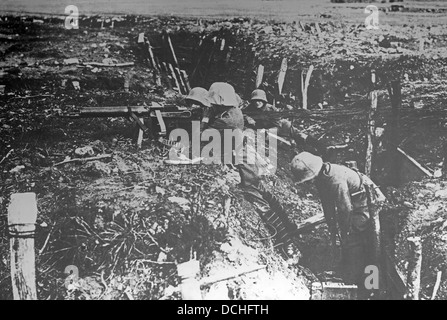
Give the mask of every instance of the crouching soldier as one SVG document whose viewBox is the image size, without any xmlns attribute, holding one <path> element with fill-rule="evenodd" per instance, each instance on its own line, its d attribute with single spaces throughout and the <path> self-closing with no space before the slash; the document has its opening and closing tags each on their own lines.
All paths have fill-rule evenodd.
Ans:
<svg viewBox="0 0 447 320">
<path fill-rule="evenodd" d="M 371 256 L 371 229 L 370 214 L 368 210 L 367 196 L 365 190 L 365 184 L 372 184 L 377 196 L 377 201 L 384 201 L 384 196 L 368 177 L 357 171 L 342 165 L 323 162 L 322 158 L 307 152 L 303 152 L 294 157 L 291 163 L 291 168 L 295 181 L 299 183 L 313 180 L 319 193 L 326 221 L 329 227 L 333 246 L 336 246 L 336 237 L 338 230 L 341 240 L 343 277 L 346 283 L 356 284 L 361 290 L 364 286 L 365 267 L 369 264 Z"/>
</svg>

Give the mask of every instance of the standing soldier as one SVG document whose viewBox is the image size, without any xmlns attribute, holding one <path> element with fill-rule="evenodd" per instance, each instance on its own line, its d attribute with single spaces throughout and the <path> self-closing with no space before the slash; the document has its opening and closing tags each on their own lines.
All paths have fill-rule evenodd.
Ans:
<svg viewBox="0 0 447 320">
<path fill-rule="evenodd" d="M 345 166 L 325 162 L 319 157 L 307 152 L 303 152 L 294 157 L 291 163 L 291 169 L 296 182 L 301 183 L 314 180 L 319 193 L 326 221 L 331 235 L 332 245 L 336 246 L 337 225 L 338 225 L 342 249 L 342 264 L 345 282 L 357 284 L 360 289 L 364 287 L 364 273 L 370 257 L 370 215 L 368 210 L 367 197 L 364 185 L 369 184 L 375 192 L 377 201 L 383 201 L 384 197 L 376 185 L 366 175 Z"/>
</svg>

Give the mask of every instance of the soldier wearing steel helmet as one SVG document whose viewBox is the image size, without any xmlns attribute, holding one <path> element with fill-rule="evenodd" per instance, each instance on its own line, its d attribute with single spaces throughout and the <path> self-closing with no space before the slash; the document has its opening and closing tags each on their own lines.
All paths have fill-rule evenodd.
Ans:
<svg viewBox="0 0 447 320">
<path fill-rule="evenodd" d="M 303 183 L 307 181 L 314 181 L 320 196 L 325 218 L 331 234 L 332 244 L 336 245 L 337 224 L 338 226 L 342 249 L 342 264 L 345 281 L 363 287 L 364 283 L 363 279 L 365 270 L 370 258 L 369 251 L 371 247 L 370 242 L 370 215 L 368 209 L 367 197 L 364 184 L 370 185 L 375 192 L 378 201 L 383 201 L 384 197 L 378 188 L 368 177 L 356 170 L 341 165 L 323 162 L 322 158 L 307 152 L 303 152 L 294 157 L 291 163 L 291 169 L 296 183 Z"/>
</svg>

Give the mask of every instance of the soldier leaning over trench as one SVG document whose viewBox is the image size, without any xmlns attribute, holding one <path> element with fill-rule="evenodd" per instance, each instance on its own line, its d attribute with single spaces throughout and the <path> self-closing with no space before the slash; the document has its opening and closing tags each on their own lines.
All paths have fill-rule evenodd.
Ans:
<svg viewBox="0 0 447 320">
<path fill-rule="evenodd" d="M 307 152 L 303 152 L 294 157 L 291 163 L 291 169 L 296 183 L 300 184 L 309 181 L 314 181 L 320 196 L 325 218 L 329 228 L 333 247 L 336 247 L 337 224 L 341 240 L 343 277 L 346 283 L 356 284 L 360 288 L 360 293 L 365 292 L 364 285 L 365 268 L 369 264 L 371 256 L 371 225 L 366 193 L 365 184 L 372 186 L 372 190 L 376 197 L 373 201 L 383 201 L 384 197 L 376 185 L 366 176 L 356 170 L 340 165 L 324 162 L 322 158 Z"/>
<path fill-rule="evenodd" d="M 299 254 L 297 249 L 293 242 L 294 233 L 296 230 L 296 225 L 290 221 L 286 212 L 278 199 L 269 192 L 262 181 L 262 177 L 265 172 L 257 160 L 254 164 L 245 164 L 239 167 L 239 171 L 241 176 L 241 184 L 244 188 L 247 199 L 251 201 L 262 218 L 276 236 L 276 244 L 280 246 L 285 255 L 292 258 L 297 258 Z M 291 121 L 277 117 L 267 117 L 262 114 L 267 111 L 279 111 L 268 103 L 265 91 L 257 89 L 252 92 L 250 103 L 247 107 L 243 109 L 247 128 L 256 129 L 269 129 L 276 128 L 278 135 L 293 139 L 297 144 L 311 146 L 315 152 L 322 155 L 326 154 L 327 149 L 314 138 L 301 132 L 292 125 Z"/>
</svg>

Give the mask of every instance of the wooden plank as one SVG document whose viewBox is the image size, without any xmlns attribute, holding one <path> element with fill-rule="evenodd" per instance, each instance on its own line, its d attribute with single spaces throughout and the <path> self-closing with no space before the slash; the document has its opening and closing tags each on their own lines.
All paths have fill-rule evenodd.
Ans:
<svg viewBox="0 0 447 320">
<path fill-rule="evenodd" d="M 261 86 L 263 78 L 264 72 L 264 67 L 261 63 L 258 67 L 256 79 L 256 83 L 255 86 L 257 90 L 260 86 Z"/>
<path fill-rule="evenodd" d="M 168 64 L 169 72 L 174 81 L 176 87 L 179 93 L 182 93 L 182 90 L 178 80 L 175 73 L 174 68 L 172 65 L 173 64 Z"/>
<path fill-rule="evenodd" d="M 421 278 L 422 256 L 422 245 L 420 237 L 410 237 L 407 239 L 410 247 L 410 257 L 409 262 L 407 279 L 408 289 L 408 299 L 413 300 L 419 300 L 419 296 L 421 283 Z"/>
<path fill-rule="evenodd" d="M 357 295 L 358 287 L 354 285 L 346 285 L 342 283 L 320 282 L 313 282 L 312 285 L 311 296 L 311 300 L 357 300 Z"/>
<path fill-rule="evenodd" d="M 174 66 L 180 69 L 177 57 L 175 53 L 173 45 L 170 37 L 168 32 L 165 31 L 166 41 L 167 41 L 169 50 L 174 62 Z"/>
<path fill-rule="evenodd" d="M 278 90 L 280 96 L 282 93 L 283 86 L 287 69 L 287 58 L 283 58 L 281 65 L 280 71 L 278 77 L 277 84 L 278 82 Z"/>
<path fill-rule="evenodd" d="M 14 300 L 37 300 L 36 280 L 35 269 L 35 253 L 34 242 L 35 226 L 37 218 L 37 202 L 35 193 L 19 193 L 11 195 L 11 200 L 8 209 L 8 229 L 10 237 L 10 257 L 11 275 L 13 296 Z"/>
<path fill-rule="evenodd" d="M 400 148 L 396 148 L 396 149 L 399 156 L 398 163 L 399 184 L 403 184 L 412 181 L 416 181 L 421 180 L 425 178 L 430 178 L 434 176 L 429 170 L 425 168 Z"/>
<path fill-rule="evenodd" d="M 181 75 L 180 69 L 178 68 L 174 68 L 174 72 L 178 82 L 180 86 L 181 92 L 181 93 L 186 95 L 190 92 L 186 89 L 186 86 Z"/>
<path fill-rule="evenodd" d="M 298 224 L 295 233 L 300 233 L 307 232 L 319 225 L 325 223 L 325 218 L 323 213 L 320 213 L 310 218 L 305 220 L 301 223 Z"/>
<path fill-rule="evenodd" d="M 306 80 L 305 78 L 304 85 L 302 82 L 302 89 L 303 105 L 303 109 L 307 110 L 308 108 L 308 88 L 310 81 L 311 76 L 315 66 L 311 65 L 308 70 L 306 76 Z"/>
</svg>

